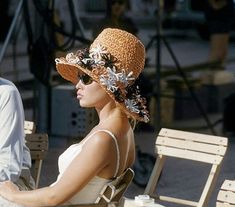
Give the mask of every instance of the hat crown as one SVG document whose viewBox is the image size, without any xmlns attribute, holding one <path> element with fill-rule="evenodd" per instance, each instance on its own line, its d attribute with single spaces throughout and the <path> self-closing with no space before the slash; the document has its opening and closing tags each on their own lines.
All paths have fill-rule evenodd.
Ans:
<svg viewBox="0 0 235 207">
<path fill-rule="evenodd" d="M 124 69 L 126 73 L 133 72 L 132 76 L 136 79 L 144 68 L 145 58 L 145 49 L 142 43 L 133 35 L 127 32 L 122 30 L 116 29 L 106 28 L 108 29 L 105 29 L 99 34 L 90 47 L 90 49 L 93 48 L 97 47 L 97 45 L 102 45 L 100 46 L 105 47 L 108 52 L 117 60 L 114 64 L 117 68 L 117 71 L 120 71 Z"/>
</svg>

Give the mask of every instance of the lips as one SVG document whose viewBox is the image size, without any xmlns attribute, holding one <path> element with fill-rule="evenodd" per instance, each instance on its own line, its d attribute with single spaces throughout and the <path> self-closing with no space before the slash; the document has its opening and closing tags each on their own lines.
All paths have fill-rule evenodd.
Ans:
<svg viewBox="0 0 235 207">
<path fill-rule="evenodd" d="M 77 98 L 80 99 L 82 98 L 82 94 L 81 93 L 77 93 Z"/>
</svg>

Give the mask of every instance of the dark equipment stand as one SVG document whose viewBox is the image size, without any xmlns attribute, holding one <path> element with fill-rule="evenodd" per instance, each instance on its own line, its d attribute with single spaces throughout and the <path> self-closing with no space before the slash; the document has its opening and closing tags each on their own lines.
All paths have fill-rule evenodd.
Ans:
<svg viewBox="0 0 235 207">
<path fill-rule="evenodd" d="M 161 41 L 163 42 L 171 56 L 175 64 L 177 70 L 179 74 L 182 78 L 188 89 L 192 98 L 195 102 L 201 114 L 206 122 L 208 127 L 211 131 L 213 135 L 217 135 L 202 105 L 190 84 L 187 78 L 171 48 L 163 34 L 162 36 L 161 25 L 162 12 L 163 4 L 163 0 L 158 0 L 157 2 L 157 6 L 158 10 L 156 14 L 157 26 L 157 35 L 154 35 L 149 42 L 146 47 L 147 51 L 151 45 L 152 45 L 155 40 L 156 42 L 156 91 L 154 91 L 154 95 L 156 98 L 157 104 L 156 121 L 157 131 L 158 133 L 161 127 L 161 106 L 160 102 L 161 98 L 161 87 L 160 83 L 161 77 Z"/>
</svg>

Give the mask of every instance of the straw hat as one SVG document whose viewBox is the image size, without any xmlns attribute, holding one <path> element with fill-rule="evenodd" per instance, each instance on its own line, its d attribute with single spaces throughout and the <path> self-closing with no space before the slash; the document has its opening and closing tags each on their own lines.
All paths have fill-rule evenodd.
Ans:
<svg viewBox="0 0 235 207">
<path fill-rule="evenodd" d="M 65 79 L 76 85 L 79 80 L 77 75 L 82 72 L 88 75 L 95 81 L 101 85 L 101 86 L 122 109 L 127 115 L 140 121 L 149 122 L 149 116 L 145 104 L 145 99 L 140 96 L 138 86 L 134 83 L 143 69 L 145 60 L 145 50 L 143 44 L 133 35 L 123 30 L 107 28 L 101 32 L 91 45 L 89 49 L 78 50 L 76 53 L 68 53 L 65 58 L 62 57 L 55 60 L 58 73 Z"/>
</svg>

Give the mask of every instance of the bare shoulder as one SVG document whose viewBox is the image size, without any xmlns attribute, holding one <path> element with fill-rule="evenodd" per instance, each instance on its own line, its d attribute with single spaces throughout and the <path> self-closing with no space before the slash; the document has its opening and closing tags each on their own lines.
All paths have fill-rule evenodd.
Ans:
<svg viewBox="0 0 235 207">
<path fill-rule="evenodd" d="M 113 146 L 114 140 L 111 134 L 106 131 L 101 130 L 103 131 L 98 131 L 91 136 L 84 145 L 84 148 L 90 149 L 93 148 L 93 149 L 95 148 L 99 150 L 101 149 L 103 150 L 108 149 L 108 150 Z"/>
</svg>

